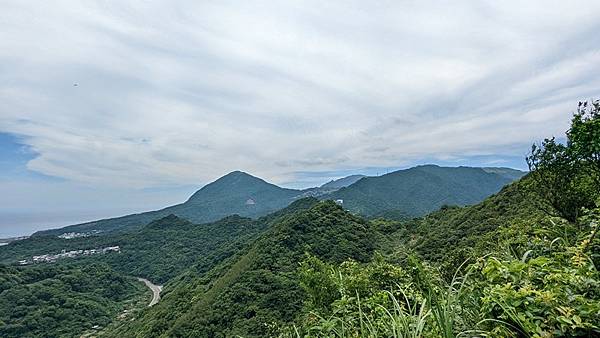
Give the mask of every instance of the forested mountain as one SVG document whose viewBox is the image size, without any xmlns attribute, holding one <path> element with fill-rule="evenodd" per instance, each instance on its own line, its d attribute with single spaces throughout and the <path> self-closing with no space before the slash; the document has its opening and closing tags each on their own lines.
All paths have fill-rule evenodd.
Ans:
<svg viewBox="0 0 600 338">
<path fill-rule="evenodd" d="M 44 264 L 23 269 L 0 265 L 0 337 L 73 337 L 93 328 L 103 328 L 114 320 L 116 316 L 126 310 L 131 311 L 135 301 L 139 298 L 143 307 L 147 303 L 143 287 L 132 278 L 116 272 L 106 265 L 96 263 L 92 264 Z"/>
<path fill-rule="evenodd" d="M 487 237 L 501 227 L 506 227 L 516 223 L 522 223 L 542 219 L 545 215 L 538 205 L 545 203 L 533 192 L 531 177 L 525 177 L 519 181 L 509 184 L 496 194 L 475 205 L 463 207 L 451 206 L 444 207 L 425 216 L 400 223 L 398 228 L 394 230 L 390 237 L 394 247 L 402 247 L 414 252 L 427 261 L 441 263 L 451 266 L 459 266 L 466 258 L 483 255 L 490 246 Z"/>
<path fill-rule="evenodd" d="M 364 271 L 381 276 L 371 276 L 387 287 L 395 287 L 394 283 L 404 280 L 408 283 L 410 279 L 405 273 L 400 274 L 380 257 L 373 260 L 376 249 L 393 261 L 409 252 L 413 252 L 429 262 L 447 267 L 451 274 L 464 258 L 489 245 L 486 237 L 516 220 L 541 219 L 543 215 L 536 206 L 537 200 L 532 197 L 529 178 L 507 186 L 497 194 L 474 206 L 462 207 L 448 207 L 424 217 L 407 222 L 388 221 L 380 219 L 369 222 L 346 211 L 331 201 L 318 202 L 314 199 L 300 200 L 283 210 L 264 219 L 268 225 L 260 236 L 245 248 L 219 261 L 212 270 L 194 267 L 171 282 L 160 304 L 143 312 L 142 316 L 130 323 L 105 332 L 106 336 L 173 337 L 178 336 L 227 337 L 231 336 L 254 337 L 274 336 L 288 325 L 304 318 L 308 313 L 305 307 L 318 291 L 311 289 L 320 283 L 329 288 L 322 274 L 311 280 L 311 273 L 323 273 L 317 268 L 324 263 L 332 269 L 344 261 L 345 268 L 357 273 L 361 268 L 346 262 L 368 263 Z M 349 276 L 348 289 L 356 288 L 360 292 L 368 292 L 354 283 L 367 283 L 366 276 Z M 332 301 L 340 293 L 324 289 L 319 295 Z M 304 262 L 302 266 L 309 271 L 300 270 L 297 262 Z M 349 282 L 353 278 L 360 278 L 354 282 Z"/>
<path fill-rule="evenodd" d="M 301 191 L 282 188 L 243 172 L 235 171 L 224 176 L 200 189 L 189 198 L 186 202 L 159 210 L 85 223 L 36 233 L 35 235 L 57 235 L 67 232 L 84 232 L 94 230 L 106 231 L 121 230 L 130 230 L 138 228 L 152 221 L 172 214 L 195 223 L 203 223 L 215 221 L 224 217 L 235 214 L 245 217 L 259 217 L 289 205 Z"/>
<path fill-rule="evenodd" d="M 44 263 L 14 267 L 0 264 L 0 331 L 2 337 L 72 337 L 97 326 L 92 332 L 104 329 L 110 322 L 114 325 L 131 320 L 135 314 L 146 306 L 147 290 L 142 284 L 135 282 L 133 276 L 148 278 L 158 284 L 171 283 L 175 287 L 167 289 L 167 293 L 180 292 L 178 297 L 170 298 L 178 305 L 190 295 L 177 286 L 189 287 L 211 276 L 216 276 L 244 253 L 251 244 L 275 222 L 285 216 L 310 208 L 318 202 L 314 199 L 304 199 L 295 202 L 287 208 L 255 220 L 238 216 L 230 216 L 213 223 L 198 225 L 171 215 L 152 222 L 137 231 L 100 236 L 70 239 L 42 236 L 12 243 L 11 250 L 2 250 L 2 258 L 9 262 L 39 254 L 120 245 L 120 253 L 107 254 L 77 258 L 65 258 L 54 263 Z"/>
<path fill-rule="evenodd" d="M 245 217 L 256 218 L 285 207 L 295 200 L 307 197 L 317 197 L 321 199 L 344 199 L 344 207 L 356 213 L 369 217 L 377 217 L 408 218 L 423 215 L 438 208 L 444 204 L 461 205 L 473 204 L 498 191 L 502 186 L 513 181 L 525 173 L 517 170 L 504 168 L 448 168 L 429 165 L 398 171 L 379 177 L 368 177 L 360 175 L 354 175 L 326 183 L 320 187 L 300 190 L 282 188 L 246 173 L 238 171 L 232 172 L 205 186 L 192 195 L 186 202 L 159 210 L 91 222 L 38 232 L 34 236 L 49 235 L 59 235 L 66 232 L 117 231 L 133 231 L 152 221 L 172 214 L 195 223 L 211 222 L 227 216 L 235 214 Z"/>
<path fill-rule="evenodd" d="M 327 198 L 342 199 L 344 208 L 368 217 L 384 216 L 389 213 L 395 213 L 409 218 L 424 215 L 445 205 L 468 205 L 478 203 L 488 196 L 497 192 L 504 186 L 525 173 L 514 170 L 509 172 L 505 169 L 500 169 L 493 171 L 489 168 L 455 167 L 442 167 L 434 165 L 425 165 L 404 170 L 400 170 L 384 175 L 376 177 L 366 177 L 349 186 L 327 195 Z"/>
</svg>

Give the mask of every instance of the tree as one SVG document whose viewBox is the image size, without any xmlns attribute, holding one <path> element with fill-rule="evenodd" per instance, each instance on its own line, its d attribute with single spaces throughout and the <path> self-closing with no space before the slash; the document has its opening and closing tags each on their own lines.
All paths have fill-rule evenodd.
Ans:
<svg viewBox="0 0 600 338">
<path fill-rule="evenodd" d="M 595 188 L 600 189 L 600 106 L 600 100 L 596 100 L 588 104 L 588 102 L 579 102 L 578 110 L 573 117 L 571 127 L 567 133 L 568 139 L 568 147 L 581 161 L 586 163 L 591 169 L 591 173 L 595 175 L 594 178 L 597 184 Z"/>
<path fill-rule="evenodd" d="M 579 103 L 578 111 L 573 116 L 571 127 L 567 133 L 567 143 L 563 144 L 556 142 L 555 138 L 545 139 L 539 146 L 534 144 L 530 154 L 526 159 L 528 165 L 535 183 L 537 194 L 553 208 L 542 208 L 547 212 L 552 214 L 556 212 L 560 216 L 572 222 L 576 220 L 580 213 L 582 208 L 593 208 L 600 193 L 600 105 L 599 101 L 593 101 L 591 105 L 586 102 Z"/>
</svg>

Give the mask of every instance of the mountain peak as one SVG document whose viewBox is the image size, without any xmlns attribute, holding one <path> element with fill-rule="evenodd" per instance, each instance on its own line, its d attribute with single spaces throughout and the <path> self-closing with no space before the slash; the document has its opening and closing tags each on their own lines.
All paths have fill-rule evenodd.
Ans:
<svg viewBox="0 0 600 338">
<path fill-rule="evenodd" d="M 237 170 L 229 173 L 206 185 L 198 191 L 201 191 L 207 189 L 212 189 L 216 187 L 223 187 L 228 186 L 233 188 L 234 186 L 238 188 L 241 187 L 250 185 L 255 186 L 270 185 L 274 185 L 265 181 L 262 179 L 242 171 Z"/>
<path fill-rule="evenodd" d="M 255 177 L 243 171 L 239 170 L 235 170 L 231 172 L 223 176 L 223 177 L 228 176 L 250 176 Z"/>
<path fill-rule="evenodd" d="M 190 213 L 195 215 L 208 214 L 209 212 L 214 216 L 207 220 L 213 220 L 233 214 L 239 214 L 245 217 L 253 217 L 260 216 L 284 207 L 293 201 L 293 197 L 297 196 L 301 192 L 297 190 L 282 188 L 267 182 L 262 179 L 241 171 L 236 170 L 227 174 L 212 182 L 206 185 L 196 192 L 183 204 L 182 208 L 186 209 Z M 193 217 L 188 216 L 190 218 L 197 220 Z"/>
</svg>

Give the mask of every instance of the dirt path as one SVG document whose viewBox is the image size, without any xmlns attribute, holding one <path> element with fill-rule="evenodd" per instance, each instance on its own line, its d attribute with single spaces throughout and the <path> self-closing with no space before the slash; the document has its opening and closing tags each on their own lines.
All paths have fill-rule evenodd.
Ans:
<svg viewBox="0 0 600 338">
<path fill-rule="evenodd" d="M 148 306 L 152 306 L 159 302 L 160 298 L 160 293 L 162 290 L 162 286 L 156 285 L 149 281 L 149 280 L 142 278 L 137 278 L 139 282 L 140 281 L 143 282 L 147 287 L 151 289 L 153 296 L 151 301 Z"/>
</svg>

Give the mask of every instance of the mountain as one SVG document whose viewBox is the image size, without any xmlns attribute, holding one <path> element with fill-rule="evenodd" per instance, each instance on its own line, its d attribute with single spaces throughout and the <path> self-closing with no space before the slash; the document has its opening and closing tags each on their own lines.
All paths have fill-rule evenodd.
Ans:
<svg viewBox="0 0 600 338">
<path fill-rule="evenodd" d="M 523 172 L 506 168 L 470 168 L 466 167 L 450 168 L 428 165 L 399 171 L 376 177 L 353 175 L 329 182 L 320 187 L 302 190 L 288 189 L 280 187 L 248 174 L 240 171 L 234 171 L 205 186 L 196 192 L 185 202 L 159 210 L 90 222 L 49 230 L 37 232 L 34 236 L 47 235 L 58 235 L 68 232 L 92 232 L 130 231 L 138 229 L 154 220 L 165 217 L 171 214 L 186 219 L 195 224 L 213 222 L 224 217 L 236 214 L 244 217 L 257 218 L 285 207 L 296 200 L 307 197 L 317 197 L 321 199 L 343 199 L 345 209 L 369 217 L 386 217 L 396 219 L 405 219 L 423 215 L 446 204 L 459 205 L 475 204 L 497 191 L 503 186 L 521 176 Z"/>
<path fill-rule="evenodd" d="M 511 182 L 519 175 L 511 170 L 491 168 L 453 167 L 442 167 L 434 165 L 423 165 L 404 170 L 400 170 L 384 175 L 376 177 L 366 177 L 349 186 L 338 190 L 323 197 L 329 199 L 342 200 L 345 209 L 370 217 L 374 217 L 394 215 L 394 218 L 408 218 L 421 216 L 435 210 L 445 205 L 468 205 L 480 202 L 487 197 L 499 191 L 502 187 Z"/>
<path fill-rule="evenodd" d="M 118 230 L 128 230 L 137 229 L 152 221 L 172 214 L 197 224 L 215 221 L 227 216 L 235 214 L 245 217 L 259 217 L 282 208 L 290 204 L 302 191 L 282 188 L 261 179 L 240 171 L 234 171 L 205 186 L 193 194 L 186 202 L 159 210 L 90 222 L 69 226 L 62 228 L 37 232 L 34 236 L 45 235 L 57 235 L 67 232 L 89 232 L 93 230 L 107 232 Z"/>
</svg>

